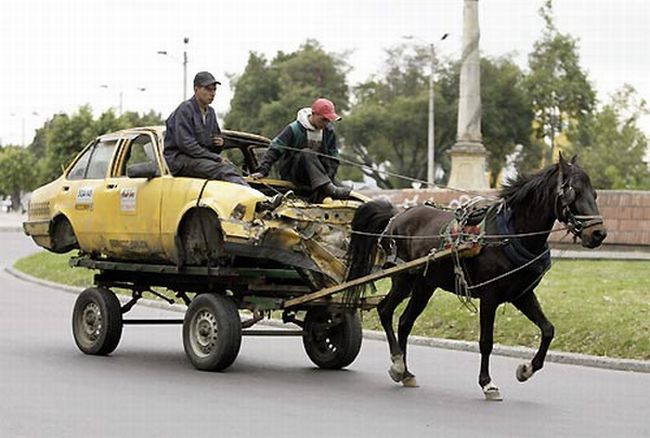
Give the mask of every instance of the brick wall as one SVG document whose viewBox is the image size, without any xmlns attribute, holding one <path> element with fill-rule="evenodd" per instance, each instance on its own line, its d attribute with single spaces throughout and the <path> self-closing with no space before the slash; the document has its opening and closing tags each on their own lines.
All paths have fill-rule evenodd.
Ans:
<svg viewBox="0 0 650 438">
<path fill-rule="evenodd" d="M 650 191 L 624 191 L 604 190 L 598 192 L 598 205 L 608 231 L 608 235 L 602 249 L 650 251 Z M 363 193 L 371 197 L 386 196 L 395 204 L 402 207 L 422 203 L 428 200 L 447 206 L 455 205 L 478 194 L 462 194 L 455 190 L 437 189 L 406 189 L 404 190 L 369 191 Z M 565 243 L 570 243 L 571 239 L 562 233 L 552 233 L 549 240 L 556 246 L 561 246 Z M 479 193 L 484 196 L 496 196 L 496 191 L 487 191 Z"/>
</svg>

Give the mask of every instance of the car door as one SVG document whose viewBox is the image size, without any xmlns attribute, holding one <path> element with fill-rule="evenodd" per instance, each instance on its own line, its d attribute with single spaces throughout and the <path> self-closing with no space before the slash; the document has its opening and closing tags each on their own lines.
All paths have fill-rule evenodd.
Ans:
<svg viewBox="0 0 650 438">
<path fill-rule="evenodd" d="M 97 194 L 103 189 L 108 170 L 117 146 L 118 138 L 105 137 L 97 140 L 80 155 L 67 173 L 56 201 L 58 210 L 63 212 L 69 219 L 81 247 L 93 251 L 101 252 L 105 245 L 102 232 L 105 210 L 97 201 Z"/>
<path fill-rule="evenodd" d="M 98 193 L 107 209 L 104 228 L 108 253 L 118 258 L 161 259 L 162 255 L 160 224 L 160 207 L 162 186 L 160 164 L 154 149 L 156 140 L 148 133 L 139 133 L 123 138 L 110 175 L 106 180 L 105 186 Z M 142 169 L 151 169 L 156 175 L 150 174 L 143 176 Z M 140 169 L 131 174 L 128 169 Z"/>
</svg>

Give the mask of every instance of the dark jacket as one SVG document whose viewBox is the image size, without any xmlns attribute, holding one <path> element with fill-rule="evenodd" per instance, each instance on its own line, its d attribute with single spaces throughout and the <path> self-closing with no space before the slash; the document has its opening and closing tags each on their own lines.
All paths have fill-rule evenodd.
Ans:
<svg viewBox="0 0 650 438">
<path fill-rule="evenodd" d="M 174 159 L 180 154 L 195 158 L 207 158 L 218 162 L 222 161 L 217 149 L 212 142 L 213 136 L 221 133 L 214 109 L 208 106 L 205 123 L 203 122 L 201 112 L 195 96 L 183 102 L 174 110 L 166 121 L 166 130 L 164 142 L 164 156 L 173 175 L 178 170 Z"/>
<path fill-rule="evenodd" d="M 279 160 L 279 168 L 280 174 L 283 179 L 288 179 L 287 176 L 291 174 L 291 169 L 296 151 L 291 149 L 284 148 L 283 146 L 287 146 L 294 149 L 301 149 L 310 147 L 308 143 L 306 129 L 296 120 L 284 128 L 277 137 L 273 139 L 270 146 L 262 159 L 257 171 L 261 172 L 266 175 L 268 175 L 273 164 Z M 339 164 L 338 159 L 339 154 L 337 145 L 336 134 L 331 126 L 327 125 L 323 130 L 323 137 L 320 148 L 316 151 L 327 156 L 320 156 L 319 159 L 325 168 L 330 179 L 334 179 Z"/>
</svg>

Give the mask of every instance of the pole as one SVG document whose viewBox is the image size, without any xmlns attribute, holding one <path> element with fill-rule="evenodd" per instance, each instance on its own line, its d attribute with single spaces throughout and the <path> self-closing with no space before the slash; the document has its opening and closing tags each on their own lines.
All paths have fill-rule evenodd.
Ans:
<svg viewBox="0 0 650 438">
<path fill-rule="evenodd" d="M 184 40 L 183 64 L 183 100 L 187 100 L 187 66 L 188 62 L 187 49 L 187 45 L 189 41 L 189 37 L 185 37 Z"/>
<path fill-rule="evenodd" d="M 429 102 L 428 125 L 428 144 L 427 181 L 430 187 L 435 185 L 435 167 L 434 130 L 434 83 L 435 61 L 435 46 L 431 42 L 430 47 L 431 68 L 429 80 Z"/>
<path fill-rule="evenodd" d="M 119 116 L 122 116 L 123 112 L 123 92 L 124 91 L 120 90 L 119 95 Z"/>
</svg>

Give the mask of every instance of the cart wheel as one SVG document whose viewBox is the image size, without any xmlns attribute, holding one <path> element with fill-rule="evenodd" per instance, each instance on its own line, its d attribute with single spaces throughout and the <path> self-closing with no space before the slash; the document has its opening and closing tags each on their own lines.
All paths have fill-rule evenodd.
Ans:
<svg viewBox="0 0 650 438">
<path fill-rule="evenodd" d="M 225 296 L 213 294 L 201 294 L 194 298 L 186 312 L 183 325 L 183 344 L 187 356 L 196 369 L 210 371 L 218 371 L 223 370 L 230 366 L 236 358 L 240 349 L 242 332 L 241 327 L 241 322 L 237 308 L 233 301 Z"/>
<path fill-rule="evenodd" d="M 362 328 L 358 312 L 348 311 L 343 311 L 332 313 L 324 309 L 312 309 L 307 312 L 305 319 L 305 335 L 303 335 L 303 344 L 307 354 L 314 364 L 325 369 L 339 369 L 350 365 L 356 358 L 360 350 L 362 339 Z"/>
<path fill-rule="evenodd" d="M 120 303 L 114 293 L 108 289 L 99 287 L 86 288 L 78 297 L 75 303 L 72 320 L 73 335 L 78 348 L 83 352 L 90 355 L 107 355 L 114 351 L 120 340 L 122 332 L 122 316 Z"/>
</svg>

